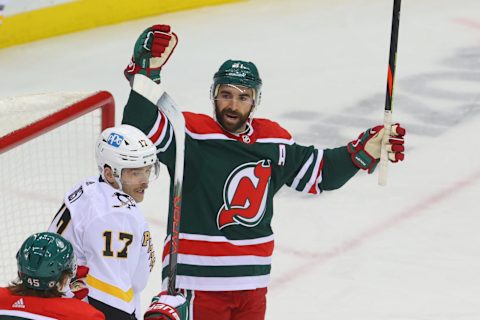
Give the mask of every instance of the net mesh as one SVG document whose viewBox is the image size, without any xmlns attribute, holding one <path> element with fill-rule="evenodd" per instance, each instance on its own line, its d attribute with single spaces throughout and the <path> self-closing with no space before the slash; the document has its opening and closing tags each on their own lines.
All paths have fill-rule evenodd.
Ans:
<svg viewBox="0 0 480 320">
<path fill-rule="evenodd" d="M 5 285 L 16 278 L 16 252 L 26 238 L 34 232 L 45 231 L 62 203 L 64 194 L 77 182 L 81 179 L 97 173 L 94 154 L 94 145 L 102 128 L 101 109 L 96 109 L 57 128 L 41 135 L 6 152 L 0 154 L 0 201 L 1 205 L 0 242 L 0 286 Z M 0 100 L 0 113 L 2 136 L 81 100 L 90 95 L 86 93 L 58 94 L 37 95 L 19 98 L 11 98 Z"/>
</svg>

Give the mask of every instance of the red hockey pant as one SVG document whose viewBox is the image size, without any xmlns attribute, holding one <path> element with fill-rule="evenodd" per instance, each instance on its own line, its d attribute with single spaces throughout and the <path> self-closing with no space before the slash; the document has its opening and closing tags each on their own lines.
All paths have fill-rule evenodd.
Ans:
<svg viewBox="0 0 480 320">
<path fill-rule="evenodd" d="M 187 299 L 190 300 L 190 320 L 264 320 L 266 309 L 266 300 L 267 288 L 260 288 L 253 290 L 229 291 L 209 291 L 187 290 Z"/>
</svg>

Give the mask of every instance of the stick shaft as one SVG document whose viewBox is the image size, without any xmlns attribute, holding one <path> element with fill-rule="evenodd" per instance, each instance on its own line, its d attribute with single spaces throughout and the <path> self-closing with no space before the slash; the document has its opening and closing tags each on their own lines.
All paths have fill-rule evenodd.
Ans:
<svg viewBox="0 0 480 320">
<path fill-rule="evenodd" d="M 171 234 L 169 258 L 169 267 L 168 286 L 167 291 L 169 295 L 175 295 L 176 289 L 177 262 L 179 247 L 180 225 L 181 211 L 183 176 L 184 169 L 185 121 L 183 115 L 169 95 L 165 91 L 157 103 L 159 108 L 167 117 L 173 129 L 175 137 L 175 144 L 176 150 L 173 193 L 171 223 Z"/>
<path fill-rule="evenodd" d="M 384 133 L 381 150 L 381 154 L 379 168 L 378 185 L 386 186 L 388 173 L 388 153 L 386 149 L 391 130 L 394 86 L 398 39 L 400 14 L 401 4 L 401 0 L 394 0 L 390 45 L 387 84 L 384 114 Z"/>
</svg>

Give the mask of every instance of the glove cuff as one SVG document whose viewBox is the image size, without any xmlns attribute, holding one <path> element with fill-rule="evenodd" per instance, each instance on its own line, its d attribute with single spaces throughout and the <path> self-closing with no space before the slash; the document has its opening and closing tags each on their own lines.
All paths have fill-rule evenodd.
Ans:
<svg viewBox="0 0 480 320">
<path fill-rule="evenodd" d="M 133 56 L 131 61 L 125 69 L 124 74 L 126 78 L 131 84 L 133 83 L 133 79 L 136 74 L 141 74 L 146 76 L 159 85 L 161 82 L 160 72 L 161 74 L 161 68 L 142 68 L 134 62 L 133 58 Z"/>
<path fill-rule="evenodd" d="M 150 305 L 147 311 L 146 311 L 144 315 L 144 319 L 170 319 L 181 320 L 180 316 L 175 308 L 169 305 L 159 302 L 155 302 Z"/>
<path fill-rule="evenodd" d="M 174 296 L 165 294 L 163 292 L 153 298 L 151 303 L 148 309 L 144 315 L 144 319 L 155 320 L 188 320 L 188 308 L 189 304 L 183 295 L 179 294 Z"/>
<path fill-rule="evenodd" d="M 348 147 L 347 148 L 348 152 L 351 153 L 351 158 L 354 165 L 361 169 L 366 170 L 367 170 L 369 174 L 373 172 L 378 164 L 379 160 L 374 158 L 368 154 L 368 153 L 363 150 L 355 151 L 352 153 Z"/>
</svg>

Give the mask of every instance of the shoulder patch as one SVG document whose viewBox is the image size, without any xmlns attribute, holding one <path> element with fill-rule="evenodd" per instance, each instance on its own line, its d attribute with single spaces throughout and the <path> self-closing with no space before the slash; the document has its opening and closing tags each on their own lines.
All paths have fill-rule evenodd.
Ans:
<svg viewBox="0 0 480 320">
<path fill-rule="evenodd" d="M 72 203 L 79 199 L 82 196 L 83 192 L 83 187 L 81 186 L 77 189 L 67 197 L 69 202 Z"/>
</svg>

